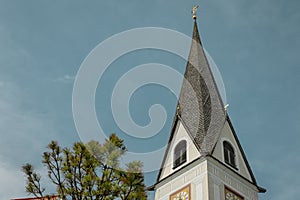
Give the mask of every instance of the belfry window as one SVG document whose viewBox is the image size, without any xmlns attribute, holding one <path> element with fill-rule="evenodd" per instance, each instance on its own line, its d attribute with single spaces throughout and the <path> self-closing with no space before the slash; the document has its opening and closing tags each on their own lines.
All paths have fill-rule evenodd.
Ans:
<svg viewBox="0 0 300 200">
<path fill-rule="evenodd" d="M 224 153 L 224 157 L 225 163 L 226 163 L 235 168 L 236 168 L 235 153 L 234 149 L 230 143 L 226 141 L 224 141 L 223 144 Z"/>
<path fill-rule="evenodd" d="M 174 150 L 174 152 L 173 169 L 174 169 L 186 162 L 187 157 L 186 148 L 187 144 L 186 146 L 186 142 L 187 141 L 183 140 L 179 142 L 176 146 Z"/>
</svg>

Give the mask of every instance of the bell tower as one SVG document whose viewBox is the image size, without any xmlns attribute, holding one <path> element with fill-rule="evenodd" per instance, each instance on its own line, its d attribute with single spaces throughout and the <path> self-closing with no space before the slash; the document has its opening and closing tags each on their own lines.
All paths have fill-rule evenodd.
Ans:
<svg viewBox="0 0 300 200">
<path fill-rule="evenodd" d="M 158 174 L 157 181 L 152 187 L 155 192 L 155 200 L 257 200 L 259 192 L 263 193 L 267 190 L 258 186 L 255 178 L 228 115 L 224 106 L 204 51 L 198 30 L 196 13 L 198 6 L 196 6 L 192 9 L 194 24 L 192 42 L 176 111 L 169 138 L 168 144 L 160 170 Z"/>
</svg>

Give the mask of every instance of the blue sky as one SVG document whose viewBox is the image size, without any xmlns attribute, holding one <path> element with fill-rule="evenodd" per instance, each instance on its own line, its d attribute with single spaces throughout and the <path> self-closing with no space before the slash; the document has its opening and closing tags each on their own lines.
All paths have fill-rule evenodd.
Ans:
<svg viewBox="0 0 300 200">
<path fill-rule="evenodd" d="M 285 199 L 297 199 L 300 195 L 299 152 L 300 129 L 299 125 L 300 115 L 300 95 L 297 88 L 300 84 L 299 54 L 300 46 L 299 31 L 300 13 L 300 1 L 267 0 L 263 1 L 229 0 L 198 1 L 160 0 L 145 1 L 141 0 L 121 1 L 114 0 L 106 1 L 36 1 L 32 0 L 20 1 L 3 0 L 0 4 L 0 174 L 0 199 L 7 199 L 27 195 L 24 191 L 24 178 L 20 170 L 22 165 L 27 162 L 34 163 L 39 170 L 43 170 L 40 160 L 46 145 L 52 140 L 56 140 L 65 147 L 79 140 L 72 117 L 72 92 L 74 79 L 83 60 L 94 47 L 112 35 L 129 29 L 148 26 L 169 28 L 191 36 L 193 24 L 190 11 L 194 4 L 200 4 L 198 22 L 203 44 L 218 66 L 223 78 L 227 94 L 227 101 L 230 105 L 228 112 L 259 184 L 269 190 L 266 194 L 260 195 L 260 199 L 280 200 Z M 97 88 L 96 101 L 97 115 L 104 125 L 104 129 L 107 133 L 116 132 L 122 136 L 121 132 L 112 120 L 111 112 L 106 105 L 109 100 L 109 90 L 121 74 L 138 64 L 153 62 L 164 63 L 183 73 L 186 62 L 175 56 L 160 51 L 145 50 L 131 53 L 115 61 Z M 147 111 L 152 104 L 161 102 L 165 107 L 168 115 L 166 123 L 160 137 L 151 142 L 159 147 L 166 142 L 172 121 L 176 99 L 165 87 L 145 87 L 138 90 L 134 95 L 132 107 L 134 120 L 141 124 L 147 124 L 148 120 Z M 151 185 L 155 173 L 151 173 L 146 182 Z M 130 148 L 137 148 L 134 144 L 129 143 Z M 117 70 L 120 65 L 124 67 Z"/>
</svg>

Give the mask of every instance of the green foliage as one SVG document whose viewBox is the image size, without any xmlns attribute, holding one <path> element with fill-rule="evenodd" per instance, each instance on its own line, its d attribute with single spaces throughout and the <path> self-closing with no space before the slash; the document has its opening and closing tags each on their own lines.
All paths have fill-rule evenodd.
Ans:
<svg viewBox="0 0 300 200">
<path fill-rule="evenodd" d="M 42 195 L 42 194 L 45 190 L 45 188 L 41 188 L 40 182 L 41 178 L 41 176 L 35 172 L 33 166 L 27 163 L 22 167 L 23 171 L 27 176 L 28 184 L 27 182 L 26 191 L 28 192 L 35 195 L 35 196 Z"/>
<path fill-rule="evenodd" d="M 119 165 L 119 161 L 122 155 L 126 152 L 126 148 L 122 140 L 113 133 L 103 145 L 96 141 L 91 141 L 85 145 L 80 142 L 74 143 L 72 148 L 61 148 L 56 141 L 52 141 L 48 146 L 48 151 L 44 152 L 42 162 L 47 167 L 49 180 L 57 187 L 57 194 L 61 199 L 82 200 L 111 200 L 115 199 L 130 200 L 145 200 L 146 198 L 144 179 L 142 172 L 142 164 L 139 160 L 127 164 L 126 169 L 122 169 Z M 26 190 L 28 193 L 44 199 L 47 199 L 44 193 L 46 189 L 41 187 L 41 176 L 35 172 L 33 166 L 26 163 L 23 167 L 23 171 L 27 178 Z"/>
</svg>

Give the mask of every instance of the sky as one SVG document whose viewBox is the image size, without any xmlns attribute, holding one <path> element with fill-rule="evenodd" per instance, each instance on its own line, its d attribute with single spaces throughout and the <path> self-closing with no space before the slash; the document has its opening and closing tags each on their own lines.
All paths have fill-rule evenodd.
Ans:
<svg viewBox="0 0 300 200">
<path fill-rule="evenodd" d="M 25 0 L 27 1 L 4 0 L 0 2 L 0 175 L 0 199 L 8 199 L 25 196 L 25 180 L 20 167 L 27 162 L 34 164 L 37 169 L 42 172 L 41 155 L 50 140 L 56 140 L 63 146 L 70 146 L 73 142 L 81 140 L 83 135 L 76 130 L 72 110 L 72 94 L 74 81 L 82 63 L 92 50 L 99 44 L 115 34 L 135 28 L 152 27 L 168 28 L 191 36 L 193 25 L 191 17 L 191 8 L 197 3 L 200 7 L 198 13 L 198 24 L 203 45 L 219 68 L 226 90 L 226 101 L 229 105 L 228 112 L 230 117 L 259 185 L 267 189 L 267 194 L 258 195 L 260 199 L 280 200 L 285 199 L 297 199 L 300 195 L 299 153 L 300 127 L 300 96 L 298 89 L 300 82 L 299 54 L 300 48 L 300 12 L 300 2 L 296 0 L 251 0 L 213 0 L 209 1 L 181 0 L 168 0 L 94 1 L 60 0 L 47 1 Z M 185 60 L 171 53 L 159 50 L 144 49 L 131 52 L 116 59 L 108 68 L 99 82 L 95 97 L 96 114 L 106 135 L 115 132 L 124 140 L 130 151 L 139 152 L 148 152 L 166 145 L 177 101 L 175 96 L 166 88 L 154 84 L 141 87 L 132 95 L 129 107 L 133 120 L 142 127 L 149 123 L 148 111 L 152 104 L 160 104 L 164 107 L 167 115 L 165 124 L 160 132 L 154 137 L 143 139 L 128 136 L 117 126 L 110 108 L 110 100 L 114 86 L 120 78 L 135 66 L 147 63 L 159 63 L 170 66 L 180 73 L 184 72 Z M 156 172 L 147 174 L 146 184 L 150 185 L 154 183 Z M 122 104 L 122 99 L 118 99 L 117 103 Z"/>
</svg>

